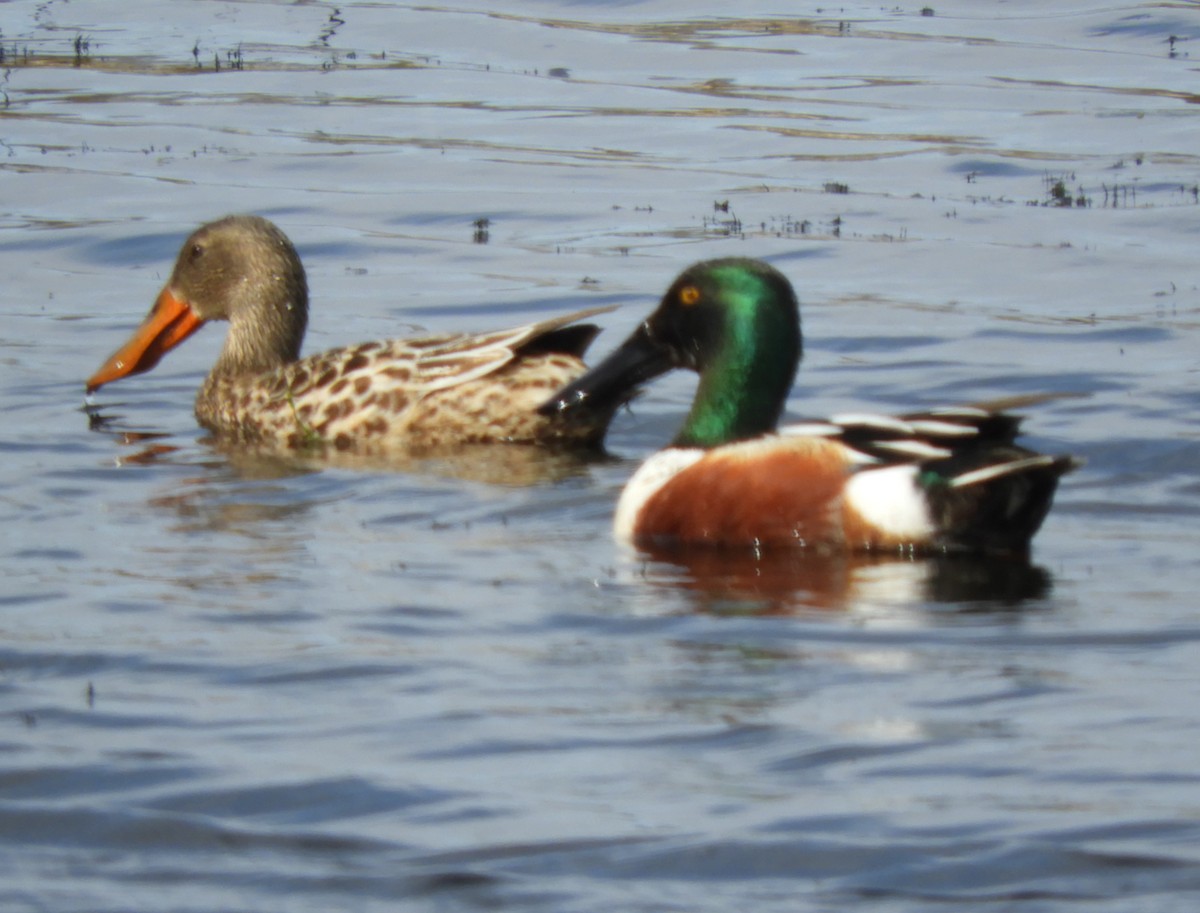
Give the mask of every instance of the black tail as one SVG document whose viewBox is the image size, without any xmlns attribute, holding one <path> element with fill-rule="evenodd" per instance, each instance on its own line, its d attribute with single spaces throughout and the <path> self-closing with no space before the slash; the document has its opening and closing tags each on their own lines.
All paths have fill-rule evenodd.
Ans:
<svg viewBox="0 0 1200 913">
<path fill-rule="evenodd" d="M 926 463 L 923 476 L 935 524 L 944 531 L 940 545 L 949 551 L 968 551 L 993 554 L 1027 554 L 1031 539 L 1040 527 L 1051 506 L 1059 478 L 1081 464 L 1074 457 L 1041 455 L 1016 446 L 967 459 L 959 457 Z"/>
</svg>

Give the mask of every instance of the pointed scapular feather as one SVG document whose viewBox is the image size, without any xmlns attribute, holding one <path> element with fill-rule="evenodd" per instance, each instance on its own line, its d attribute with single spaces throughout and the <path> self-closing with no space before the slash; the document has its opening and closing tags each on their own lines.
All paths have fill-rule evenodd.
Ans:
<svg viewBox="0 0 1200 913">
<path fill-rule="evenodd" d="M 963 438 L 977 436 L 980 432 L 975 424 L 964 424 L 928 419 L 915 419 L 910 422 L 913 432 L 920 436 Z"/>
<path fill-rule="evenodd" d="M 830 421 L 845 428 L 870 429 L 901 436 L 913 436 L 913 428 L 910 423 L 894 416 L 887 416 L 868 413 L 843 413 L 831 417 Z"/>
<path fill-rule="evenodd" d="M 947 458 L 954 454 L 952 450 L 936 446 L 921 440 L 908 439 L 896 441 L 883 441 L 874 443 L 875 448 L 916 460 L 930 460 Z"/>
<path fill-rule="evenodd" d="M 1056 458 L 1050 455 L 1037 455 L 1029 457 L 984 467 L 964 473 L 951 479 L 948 483 L 949 487 L 956 488 L 988 482 L 1007 475 L 1018 473 L 1032 469 L 1048 467 L 1055 464 Z"/>
</svg>

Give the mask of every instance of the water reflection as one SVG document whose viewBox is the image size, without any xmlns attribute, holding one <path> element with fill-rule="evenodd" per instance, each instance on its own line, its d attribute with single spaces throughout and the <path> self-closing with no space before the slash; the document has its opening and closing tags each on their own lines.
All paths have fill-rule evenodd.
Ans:
<svg viewBox="0 0 1200 913">
<path fill-rule="evenodd" d="M 278 479 L 333 469 L 377 473 L 408 473 L 517 487 L 526 487 L 560 481 L 584 473 L 590 465 L 612 458 L 601 452 L 530 444 L 466 444 L 435 450 L 381 454 L 361 454 L 322 447 L 288 450 L 207 436 L 199 441 L 244 480 Z M 117 456 L 117 465 L 149 463 L 173 456 L 182 447 L 163 442 L 172 435 L 162 430 L 121 428 L 121 415 L 104 413 L 100 406 L 84 405 L 90 430 L 110 436 L 119 447 L 138 448 Z"/>
<path fill-rule="evenodd" d="M 712 549 L 670 550 L 642 550 L 654 562 L 646 568 L 646 575 L 656 581 L 668 583 L 690 593 L 697 611 L 716 614 L 790 614 L 817 611 L 841 611 L 861 605 L 919 607 L 931 603 L 960 604 L 964 610 L 1018 608 L 1024 603 L 1047 596 L 1053 583 L 1047 571 L 1022 559 L 955 556 L 907 558 L 785 550 L 761 552 Z"/>
<path fill-rule="evenodd" d="M 470 444 L 420 453 L 356 454 L 327 448 L 282 454 L 277 448 L 255 448 L 207 437 L 203 442 L 227 460 L 230 467 L 243 478 L 270 478 L 336 469 L 367 473 L 404 473 L 514 487 L 529 487 L 558 481 L 584 473 L 590 464 L 605 457 L 599 454 L 527 444 Z"/>
</svg>

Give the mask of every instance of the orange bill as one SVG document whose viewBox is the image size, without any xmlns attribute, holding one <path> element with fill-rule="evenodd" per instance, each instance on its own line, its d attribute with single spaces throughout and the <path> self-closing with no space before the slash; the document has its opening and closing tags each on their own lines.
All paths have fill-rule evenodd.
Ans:
<svg viewBox="0 0 1200 913">
<path fill-rule="evenodd" d="M 90 394 L 103 385 L 126 376 L 148 371 L 156 365 L 165 353 L 182 342 L 199 328 L 204 322 L 187 303 L 173 294 L 167 286 L 162 291 L 147 317 L 129 340 L 106 360 L 102 367 L 86 382 L 86 392 Z"/>
</svg>

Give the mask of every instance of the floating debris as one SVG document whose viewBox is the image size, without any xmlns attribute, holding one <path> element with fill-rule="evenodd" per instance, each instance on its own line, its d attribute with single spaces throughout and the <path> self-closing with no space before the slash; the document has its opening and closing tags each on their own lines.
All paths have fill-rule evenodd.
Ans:
<svg viewBox="0 0 1200 913">
<path fill-rule="evenodd" d="M 809 219 L 797 220 L 790 216 L 772 219 L 770 223 L 760 223 L 760 229 L 764 234 L 771 233 L 778 237 L 784 237 L 810 234 L 812 227 L 812 223 Z"/>
<path fill-rule="evenodd" d="M 319 40 L 322 45 L 328 46 L 330 40 L 336 33 L 341 26 L 345 24 L 346 20 L 341 17 L 341 12 L 340 8 L 334 8 L 331 12 L 326 23 L 319 36 Z"/>
<path fill-rule="evenodd" d="M 1074 173 L 1061 175 L 1047 175 L 1043 177 L 1044 195 L 1043 199 L 1038 201 L 1030 201 L 1029 205 L 1062 208 L 1086 208 L 1092 206 L 1092 202 L 1081 186 L 1073 193 L 1068 187 L 1068 183 L 1076 180 Z"/>
<path fill-rule="evenodd" d="M 729 201 L 715 201 L 713 206 L 714 212 L 729 216 L 725 219 L 720 216 L 706 216 L 703 221 L 703 229 L 706 234 L 715 235 L 726 237 L 741 235 L 743 228 L 741 220 L 734 214 L 730 212 Z"/>
</svg>

